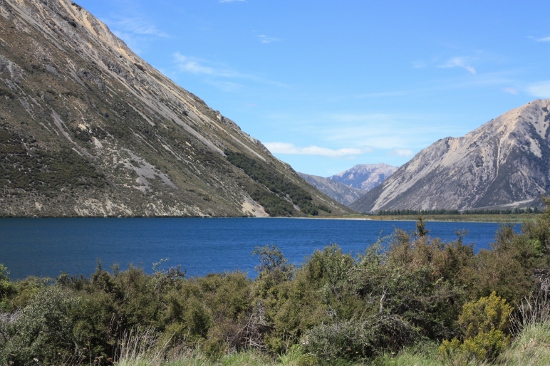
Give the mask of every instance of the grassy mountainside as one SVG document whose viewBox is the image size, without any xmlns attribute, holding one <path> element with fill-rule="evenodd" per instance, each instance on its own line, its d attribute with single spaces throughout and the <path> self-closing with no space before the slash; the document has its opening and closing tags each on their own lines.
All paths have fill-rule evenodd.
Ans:
<svg viewBox="0 0 550 366">
<path fill-rule="evenodd" d="M 102 23 L 77 4 L 66 0 L 5 0 L 0 6 L 0 216 L 267 216 L 269 210 L 251 196 L 270 196 L 273 205 L 291 205 L 285 212 L 273 213 L 288 216 L 312 215 L 312 209 L 304 211 L 289 198 L 256 180 L 228 159 L 227 152 L 241 154 L 264 165 L 267 172 L 289 184 L 295 185 L 308 194 L 318 214 L 347 214 L 350 210 L 319 193 L 297 175 L 292 168 L 272 156 L 262 144 L 242 131 L 237 124 L 208 107 L 202 100 L 175 84 L 136 55 Z"/>
</svg>

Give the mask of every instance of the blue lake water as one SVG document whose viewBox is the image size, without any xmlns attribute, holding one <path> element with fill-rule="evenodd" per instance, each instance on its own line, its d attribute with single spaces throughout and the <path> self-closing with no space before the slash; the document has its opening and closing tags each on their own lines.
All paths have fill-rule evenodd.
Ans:
<svg viewBox="0 0 550 366">
<path fill-rule="evenodd" d="M 152 264 L 168 257 L 162 265 L 163 269 L 179 265 L 190 276 L 203 276 L 209 273 L 221 273 L 227 271 L 241 270 L 255 278 L 254 268 L 258 263 L 258 258 L 251 255 L 255 247 L 270 244 L 278 246 L 289 261 L 299 265 L 316 250 L 331 244 L 338 244 L 345 253 L 361 253 L 379 239 L 392 234 L 395 228 L 414 231 L 415 221 L 390 221 L 274 218 L 264 219 L 242 218 L 215 218 L 211 219 L 191 218 L 136 218 L 114 219 L 88 218 L 26 219 L 10 218 L 0 220 L 0 263 L 7 265 L 12 279 L 20 279 L 30 275 L 56 277 L 62 272 L 89 276 L 96 269 L 97 259 L 101 260 L 103 268 L 109 268 L 117 262 L 123 270 L 130 264 L 143 267 L 146 272 L 152 272 Z M 449 242 L 456 239 L 455 230 L 467 230 L 464 243 L 474 245 L 475 251 L 489 247 L 500 224 L 493 223 L 440 222 L 428 222 L 429 235 Z"/>
</svg>

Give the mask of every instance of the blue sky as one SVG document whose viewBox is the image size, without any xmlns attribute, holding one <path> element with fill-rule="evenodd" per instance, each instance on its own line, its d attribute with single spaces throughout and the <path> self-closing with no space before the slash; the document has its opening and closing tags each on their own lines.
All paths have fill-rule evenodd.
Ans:
<svg viewBox="0 0 550 366">
<path fill-rule="evenodd" d="M 386 163 L 399 166 L 405 163 L 421 150 L 437 140 L 448 136 L 459 137 L 507 111 L 536 99 L 550 98 L 550 1 L 464 1 L 320 0 L 77 0 L 76 2 L 107 24 L 109 28 L 145 60 L 184 88 L 200 97 L 211 107 L 237 123 L 243 130 L 266 145 L 275 156 L 293 166 L 296 171 L 328 177 L 358 164 Z"/>
</svg>

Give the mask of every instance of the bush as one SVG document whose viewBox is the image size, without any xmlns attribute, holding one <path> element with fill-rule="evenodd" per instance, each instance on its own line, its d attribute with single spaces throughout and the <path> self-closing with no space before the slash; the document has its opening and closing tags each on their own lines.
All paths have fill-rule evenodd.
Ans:
<svg viewBox="0 0 550 366">
<path fill-rule="evenodd" d="M 19 365 L 36 364 L 35 358 L 41 363 L 62 364 L 64 360 L 82 352 L 77 345 L 71 331 L 74 325 L 71 316 L 78 304 L 79 299 L 56 286 L 49 286 L 37 294 L 32 300 L 28 306 L 23 309 L 11 326 L 9 339 L 1 353 L 1 359 L 6 366 L 12 362 Z"/>
<path fill-rule="evenodd" d="M 418 337 L 417 331 L 401 318 L 394 316 L 377 315 L 362 321 L 353 320 L 336 322 L 331 324 L 320 324 L 307 331 L 302 342 L 306 349 L 327 364 L 333 364 L 338 360 L 353 360 L 372 357 L 388 351 L 398 352 L 404 346 L 413 344 Z"/>
<path fill-rule="evenodd" d="M 5 301 L 9 296 L 13 295 L 15 291 L 15 287 L 9 280 L 9 272 L 6 266 L 0 263 L 0 313 L 7 307 Z"/>
<path fill-rule="evenodd" d="M 454 355 L 463 355 L 467 358 L 474 358 L 481 361 L 486 360 L 493 360 L 509 344 L 510 336 L 505 334 L 508 332 L 510 321 L 510 316 L 513 310 L 511 306 L 506 303 L 506 300 L 498 297 L 494 291 L 490 296 L 481 298 L 477 301 L 467 303 L 463 306 L 463 310 L 459 317 L 458 322 L 462 328 L 464 336 L 462 343 L 456 338 L 450 341 L 444 340 L 440 348 L 440 352 L 443 356 L 448 358 Z"/>
</svg>

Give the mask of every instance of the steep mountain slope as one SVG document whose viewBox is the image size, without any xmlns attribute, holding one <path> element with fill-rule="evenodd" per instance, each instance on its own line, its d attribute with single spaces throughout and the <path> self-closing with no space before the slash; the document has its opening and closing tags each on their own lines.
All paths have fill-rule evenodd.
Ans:
<svg viewBox="0 0 550 366">
<path fill-rule="evenodd" d="M 351 187 L 362 189 L 368 191 L 377 186 L 384 181 L 396 171 L 398 167 L 388 165 L 388 164 L 380 163 L 382 164 L 362 164 L 356 165 L 352 168 L 328 178 L 334 181 L 343 183 Z"/>
<path fill-rule="evenodd" d="M 460 138 L 446 138 L 436 142 L 416 155 L 413 159 L 399 169 L 387 180 L 354 203 L 351 207 L 362 212 L 398 209 L 428 210 L 435 209 L 478 209 L 483 208 L 532 206 L 541 204 L 540 196 L 550 191 L 550 100 L 538 100 L 508 112 Z"/>
<path fill-rule="evenodd" d="M 319 177 L 321 176 L 310 175 L 302 173 L 297 173 L 313 186 L 331 198 L 347 206 L 348 206 L 364 195 L 367 191 L 362 189 L 354 188 L 342 183 L 334 181 L 329 178 Z"/>
<path fill-rule="evenodd" d="M 286 164 L 273 157 L 261 143 L 245 133 L 233 122 L 207 106 L 202 100 L 178 86 L 137 56 L 103 24 L 76 3 L 66 0 L 1 0 L 0 9 L 0 216 L 206 216 L 275 215 L 296 216 L 319 213 L 344 214 L 349 210 L 313 189 Z"/>
</svg>

